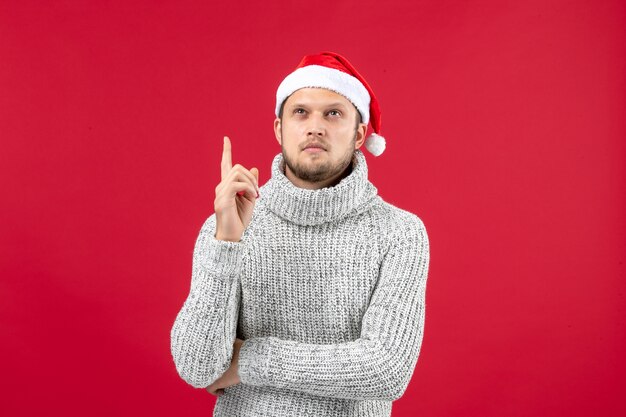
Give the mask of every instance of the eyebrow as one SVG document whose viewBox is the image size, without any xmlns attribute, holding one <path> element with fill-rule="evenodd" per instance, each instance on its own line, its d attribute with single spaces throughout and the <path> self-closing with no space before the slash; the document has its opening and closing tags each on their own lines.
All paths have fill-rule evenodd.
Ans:
<svg viewBox="0 0 626 417">
<path fill-rule="evenodd" d="M 323 106 L 327 108 L 332 107 L 339 107 L 346 108 L 346 107 L 343 103 L 339 102 L 333 102 L 335 103 L 331 103 L 325 106 Z M 305 107 L 305 108 L 309 107 L 309 105 L 305 103 L 294 103 L 289 105 L 290 108 L 299 107 Z"/>
</svg>

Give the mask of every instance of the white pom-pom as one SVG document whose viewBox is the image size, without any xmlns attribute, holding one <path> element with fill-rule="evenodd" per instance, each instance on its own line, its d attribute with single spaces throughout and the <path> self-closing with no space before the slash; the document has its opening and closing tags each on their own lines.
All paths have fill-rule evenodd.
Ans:
<svg viewBox="0 0 626 417">
<path fill-rule="evenodd" d="M 375 156 L 382 154 L 386 147 L 386 143 L 385 138 L 375 133 L 373 133 L 367 137 L 365 141 L 365 146 L 367 150 Z"/>
</svg>

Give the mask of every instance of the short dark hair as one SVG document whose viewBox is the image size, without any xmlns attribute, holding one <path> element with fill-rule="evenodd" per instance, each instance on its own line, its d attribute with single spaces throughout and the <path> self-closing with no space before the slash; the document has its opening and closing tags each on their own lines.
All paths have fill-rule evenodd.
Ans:
<svg viewBox="0 0 626 417">
<path fill-rule="evenodd" d="M 278 118 L 282 121 L 284 106 L 286 102 L 290 96 L 288 96 L 281 104 L 279 110 Z M 353 105 L 357 113 L 356 129 L 360 125 L 358 124 L 362 123 L 362 119 L 361 114 L 357 108 Z"/>
</svg>

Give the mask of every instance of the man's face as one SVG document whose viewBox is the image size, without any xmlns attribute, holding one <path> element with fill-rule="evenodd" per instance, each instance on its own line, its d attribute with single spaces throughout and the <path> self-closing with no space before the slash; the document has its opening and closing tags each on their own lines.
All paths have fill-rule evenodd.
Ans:
<svg viewBox="0 0 626 417">
<path fill-rule="evenodd" d="M 354 153 L 364 142 L 367 125 L 362 123 L 357 124 L 357 110 L 351 102 L 341 95 L 323 88 L 304 88 L 296 91 L 285 101 L 283 110 L 282 119 L 276 118 L 274 128 L 277 139 L 281 145 L 285 166 L 285 174 L 294 184 L 302 188 L 315 189 L 334 185 L 340 181 L 351 162 Z"/>
</svg>

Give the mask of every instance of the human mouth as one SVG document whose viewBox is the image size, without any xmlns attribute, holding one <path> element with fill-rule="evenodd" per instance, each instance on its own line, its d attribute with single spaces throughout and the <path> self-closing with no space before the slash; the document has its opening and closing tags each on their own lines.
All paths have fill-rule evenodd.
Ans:
<svg viewBox="0 0 626 417">
<path fill-rule="evenodd" d="M 321 152 L 326 150 L 321 146 L 322 145 L 317 144 L 308 144 L 304 149 L 305 152 L 316 153 Z"/>
</svg>

